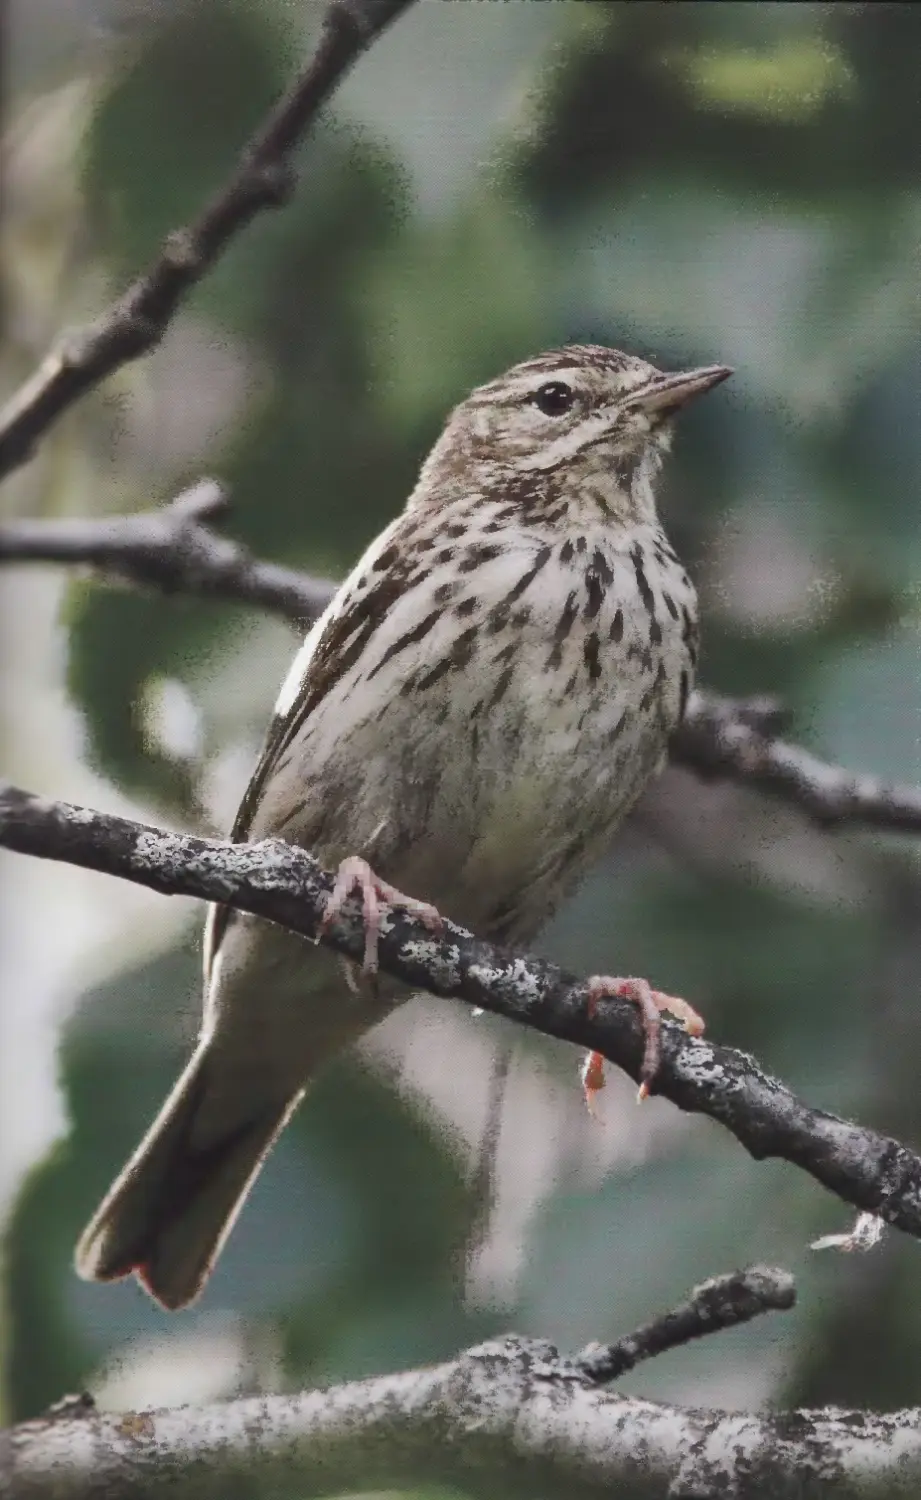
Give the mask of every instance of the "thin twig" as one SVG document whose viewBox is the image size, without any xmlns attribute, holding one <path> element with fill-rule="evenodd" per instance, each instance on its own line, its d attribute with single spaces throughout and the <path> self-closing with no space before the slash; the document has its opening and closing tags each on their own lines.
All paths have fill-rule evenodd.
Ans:
<svg viewBox="0 0 921 1500">
<path fill-rule="evenodd" d="M 153 264 L 93 323 L 64 335 L 0 413 L 0 478 L 31 458 L 37 442 L 67 409 L 116 370 L 157 346 L 182 300 L 211 267 L 230 242 L 260 211 L 285 203 L 296 182 L 289 158 L 349 68 L 411 0 L 330 0 L 314 56 L 247 143 L 229 180 L 208 202 L 195 221 L 169 234 Z"/>
<path fill-rule="evenodd" d="M 211 523 L 226 516 L 231 503 L 215 480 L 203 480 L 162 508 L 139 514 L 98 519 L 13 520 L 0 524 L 0 562 L 90 564 L 100 575 L 171 594 L 191 594 L 254 606 L 279 615 L 301 626 L 315 619 L 334 595 L 336 585 L 331 581 L 253 558 L 245 547 L 216 531 Z M 789 723 L 788 711 L 774 698 L 764 695 L 739 700 L 700 690 L 691 696 L 685 721 L 671 743 L 671 759 L 704 777 L 729 780 L 755 787 L 797 807 L 822 827 L 848 824 L 911 834 L 921 832 L 921 789 L 887 783 L 875 777 L 848 772 L 777 736 Z"/>
<path fill-rule="evenodd" d="M 599 1384 L 610 1382 L 633 1369 L 640 1362 L 709 1334 L 730 1328 L 773 1310 L 786 1310 L 794 1306 L 796 1295 L 794 1278 L 785 1270 L 764 1266 L 755 1267 L 711 1278 L 693 1289 L 686 1301 L 671 1311 L 642 1326 L 633 1333 L 609 1345 L 591 1344 L 573 1361 L 586 1377 Z"/>
<path fill-rule="evenodd" d="M 0 790 L 0 846 L 124 878 L 158 891 L 229 904 L 315 938 L 334 882 L 309 853 L 279 840 L 234 844 L 173 833 L 7 787 Z M 910 1235 L 921 1239 L 921 1158 L 895 1140 L 806 1105 L 747 1055 L 688 1035 L 678 1024 L 663 1024 L 661 1063 L 653 1089 L 686 1111 L 704 1113 L 725 1126 L 755 1158 L 781 1157 L 800 1167 L 845 1202 L 877 1215 Z M 463 1001 L 603 1055 L 638 1080 L 645 1042 L 636 1007 L 626 1000 L 607 999 L 591 1015 L 587 983 L 540 959 L 511 954 L 477 939 L 449 921 L 438 938 L 398 908 L 386 915 L 380 946 L 380 968 L 412 988 Z M 324 938 L 336 950 L 360 962 L 365 951 L 360 906 L 354 900 Z"/>
</svg>

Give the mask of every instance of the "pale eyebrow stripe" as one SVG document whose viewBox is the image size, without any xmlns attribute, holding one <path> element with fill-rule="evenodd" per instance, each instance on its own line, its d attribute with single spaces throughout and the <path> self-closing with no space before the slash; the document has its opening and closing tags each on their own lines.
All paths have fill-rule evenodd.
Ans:
<svg viewBox="0 0 921 1500">
<path fill-rule="evenodd" d="M 486 403 L 495 404 L 497 399 L 512 401 L 534 393 L 551 379 L 568 380 L 574 384 L 581 373 L 581 367 L 571 364 L 547 370 L 536 370 L 520 375 L 513 381 L 501 380 L 479 388 L 468 397 L 468 404 L 472 406 Z"/>
</svg>

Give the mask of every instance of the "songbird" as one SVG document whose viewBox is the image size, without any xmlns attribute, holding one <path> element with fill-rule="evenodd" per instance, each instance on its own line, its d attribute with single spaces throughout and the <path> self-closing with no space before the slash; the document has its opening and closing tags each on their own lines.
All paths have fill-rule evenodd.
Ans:
<svg viewBox="0 0 921 1500">
<path fill-rule="evenodd" d="M 721 364 L 669 375 L 640 359 L 601 346 L 581 345 L 541 354 L 472 392 L 450 415 L 402 512 L 372 543 L 308 634 L 282 686 L 263 750 L 231 831 L 235 842 L 278 836 L 310 850 L 339 876 L 326 915 L 330 921 L 353 890 L 361 891 L 368 938 L 364 969 L 353 972 L 332 951 L 257 918 L 218 905 L 210 909 L 205 930 L 204 1017 L 198 1046 L 152 1127 L 110 1190 L 78 1244 L 76 1263 L 81 1276 L 104 1281 L 133 1273 L 163 1307 L 182 1308 L 198 1295 L 266 1155 L 318 1070 L 375 1024 L 409 991 L 374 972 L 380 904 L 403 904 L 436 926 L 440 912 L 500 945 L 527 945 L 606 850 L 620 821 L 661 765 L 692 688 L 697 657 L 697 603 L 694 588 L 659 524 L 655 491 L 675 412 L 732 373 Z M 591 999 L 625 993 L 640 1004 L 647 1036 L 644 1081 L 655 1071 L 660 1008 L 699 1030 L 697 1013 L 640 980 L 593 979 Z M 598 1057 L 591 1056 L 585 1083 L 597 1084 Z"/>
</svg>

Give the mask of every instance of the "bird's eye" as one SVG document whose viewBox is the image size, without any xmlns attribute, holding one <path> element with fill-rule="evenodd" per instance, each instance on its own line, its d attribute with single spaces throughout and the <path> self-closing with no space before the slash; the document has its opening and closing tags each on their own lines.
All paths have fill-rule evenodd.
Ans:
<svg viewBox="0 0 921 1500">
<path fill-rule="evenodd" d="M 567 412 L 573 404 L 574 396 L 572 388 L 564 382 L 554 381 L 543 384 L 536 392 L 533 398 L 540 411 L 547 416 L 559 416 Z"/>
</svg>

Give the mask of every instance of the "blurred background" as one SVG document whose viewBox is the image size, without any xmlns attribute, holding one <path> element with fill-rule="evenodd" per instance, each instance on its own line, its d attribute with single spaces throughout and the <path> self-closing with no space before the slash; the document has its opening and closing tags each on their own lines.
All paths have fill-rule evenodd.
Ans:
<svg viewBox="0 0 921 1500">
<path fill-rule="evenodd" d="M 586 339 L 633 349 L 665 366 L 725 360 L 736 378 L 683 422 L 666 486 L 668 526 L 702 591 L 705 683 L 725 691 L 779 693 L 794 711 L 794 735 L 831 760 L 888 777 L 921 781 L 919 631 L 921 422 L 921 126 L 917 90 L 921 8 L 878 5 L 482 3 L 420 0 L 357 67 L 301 154 L 297 196 L 247 230 L 187 304 L 158 351 L 80 404 L 0 497 L 5 515 L 99 515 L 155 506 L 206 472 L 227 482 L 235 505 L 228 527 L 261 555 L 339 577 L 403 501 L 448 408 L 474 384 L 545 346 Z M 93 875 L 5 856 L 0 964 L 0 1212 L 3 1218 L 2 1420 L 24 1419 L 73 1388 L 123 1407 L 301 1387 L 434 1360 L 509 1326 L 568 1348 L 628 1332 L 707 1276 L 760 1259 L 790 1267 L 799 1281 L 798 1309 L 646 1364 L 623 1384 L 632 1393 L 696 1403 L 921 1403 L 921 1249 L 895 1234 L 870 1256 L 813 1255 L 809 1240 L 850 1225 L 850 1211 L 787 1164 L 752 1162 L 720 1128 L 655 1099 L 639 1110 L 629 1081 L 611 1076 L 598 1125 L 584 1113 L 574 1050 L 431 998 L 411 1001 L 315 1088 L 269 1163 L 199 1306 L 168 1319 L 133 1285 L 84 1286 L 70 1270 L 73 1239 L 162 1099 L 198 1027 L 201 910 Z M 790 809 L 671 770 L 641 806 L 606 864 L 546 935 L 541 950 L 581 972 L 642 973 L 701 1008 L 716 1039 L 750 1050 L 812 1102 L 919 1143 L 920 846 L 907 839 L 819 832 Z M 225 176 L 241 144 L 315 38 L 322 5 L 284 0 L 14 0 L 7 6 L 2 391 L 25 378 L 61 326 L 93 316 Z M 183 828 L 227 830 L 296 640 L 289 626 L 245 608 L 136 594 L 49 568 L 0 572 L 5 775 L 33 789 Z"/>
</svg>

